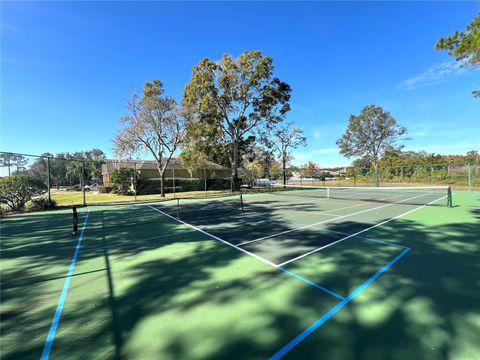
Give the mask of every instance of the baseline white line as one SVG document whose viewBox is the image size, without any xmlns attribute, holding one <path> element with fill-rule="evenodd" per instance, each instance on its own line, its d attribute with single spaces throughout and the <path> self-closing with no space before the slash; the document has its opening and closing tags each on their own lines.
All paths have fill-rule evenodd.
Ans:
<svg viewBox="0 0 480 360">
<path fill-rule="evenodd" d="M 329 247 L 343 241 L 372 229 L 385 224 L 389 222 L 409 214 L 425 207 L 428 205 L 443 199 L 441 198 L 418 207 L 387 220 L 379 223 L 368 228 L 362 230 L 350 235 L 331 243 L 301 255 L 292 259 L 286 261 L 278 265 L 280 267 L 305 257 L 321 250 Z"/>
<path fill-rule="evenodd" d="M 386 207 L 391 206 L 423 196 L 430 195 L 428 194 L 418 195 L 401 201 L 376 207 L 353 213 L 345 215 L 339 217 L 318 222 L 310 224 L 300 227 L 293 229 L 287 230 L 279 233 L 273 234 L 263 237 L 248 241 L 238 244 L 238 246 L 242 246 L 251 243 L 264 240 L 270 238 L 285 234 L 296 231 L 301 230 L 319 225 L 325 223 L 356 215 L 371 211 L 380 209 Z M 441 199 L 435 200 L 437 201 Z"/>
<path fill-rule="evenodd" d="M 176 221 L 185 225 L 206 235 L 231 247 L 236 249 L 257 259 L 275 268 L 278 268 L 278 265 L 274 264 L 274 263 L 246 250 L 239 247 L 218 237 L 203 230 L 195 226 L 185 222 L 170 215 L 150 205 L 146 205 L 156 211 Z"/>
</svg>

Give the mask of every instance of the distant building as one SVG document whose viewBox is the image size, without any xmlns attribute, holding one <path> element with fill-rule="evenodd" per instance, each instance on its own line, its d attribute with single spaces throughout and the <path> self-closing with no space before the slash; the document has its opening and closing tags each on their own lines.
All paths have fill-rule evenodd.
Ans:
<svg viewBox="0 0 480 360">
<path fill-rule="evenodd" d="M 230 177 L 230 169 L 212 162 L 207 162 L 194 171 L 189 170 L 186 166 L 182 164 L 179 158 L 172 158 L 170 161 L 165 174 L 166 178 L 204 178 L 205 176 L 208 178 L 226 178 Z M 135 169 L 138 175 L 145 179 L 159 179 L 159 172 L 157 166 L 157 162 L 152 160 L 105 160 L 102 166 L 102 176 L 104 184 L 110 184 L 110 175 L 115 169 L 126 168 Z"/>
</svg>

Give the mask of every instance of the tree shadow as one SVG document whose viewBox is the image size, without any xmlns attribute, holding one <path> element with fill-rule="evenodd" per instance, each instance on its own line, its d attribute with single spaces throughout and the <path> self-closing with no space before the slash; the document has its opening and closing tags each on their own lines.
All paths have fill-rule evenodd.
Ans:
<svg viewBox="0 0 480 360">
<path fill-rule="evenodd" d="M 250 359 L 270 357 L 338 302 L 321 291 L 255 260 L 198 232 L 190 232 L 169 218 L 154 222 L 146 215 L 144 225 L 120 226 L 123 220 L 135 216 L 129 208 L 119 208 L 102 220 L 98 213 L 92 212 L 92 229 L 87 231 L 79 266 L 85 274 L 72 279 L 71 299 L 64 311 L 53 351 L 57 357 L 75 359 L 95 356 L 103 358 Z M 410 219 L 398 219 L 366 233 L 370 237 L 413 248 L 406 256 L 358 297 L 290 353 L 286 358 L 308 358 L 377 359 L 395 357 L 428 359 L 475 358 L 476 330 L 473 318 L 478 315 L 479 231 L 477 223 L 451 221 L 431 227 Z M 390 260 L 395 248 L 382 244 L 368 246 L 359 236 L 341 243 L 347 247 L 325 254 L 311 255 L 306 262 L 292 263 L 292 270 L 314 277 L 346 295 Z M 27 259 L 35 263 L 18 272 L 21 276 L 41 280 L 35 273 L 55 264 L 65 264 L 67 252 L 71 256 L 73 245 L 59 245 L 63 250 L 50 251 L 55 244 L 55 223 L 51 235 L 44 234 L 41 226 L 36 223 L 38 241 L 46 243 L 46 249 L 36 243 L 29 249 L 9 243 L 7 259 Z M 32 306 L 33 310 L 15 318 L 28 317 L 28 321 L 16 321 L 16 330 L 36 324 L 34 331 L 29 330 L 27 334 L 36 334 L 42 341 L 24 338 L 20 346 L 6 349 L 5 359 L 38 357 L 53 313 L 50 307 Z M 322 238 L 329 233 L 349 233 L 372 226 L 369 221 L 329 222 L 323 226 Z M 291 229 L 277 206 L 250 209 L 268 217 L 269 228 L 279 232 Z M 319 230 L 299 232 L 280 247 L 317 246 Z M 58 292 L 45 292 L 46 280 L 29 283 L 28 291 L 31 297 L 53 302 L 58 299 Z M 266 220 L 259 218 L 240 224 L 239 236 L 265 224 Z M 193 218 L 193 223 L 206 226 L 220 222 L 228 225 L 228 213 L 222 217 L 216 212 L 217 222 L 200 217 Z M 26 289 L 7 285 L 7 301 L 27 298 L 21 294 Z M 106 271 L 86 274 L 84 267 L 90 264 Z M 309 211 L 309 204 L 297 204 L 287 208 Z M 15 329 L 2 327 L 2 337 Z M 469 212 L 478 220 L 479 210 L 473 209 Z M 177 235 L 160 237 L 179 230 Z M 102 231 L 101 224 L 109 224 Z M 15 317 L 4 320 L 10 323 Z"/>
</svg>

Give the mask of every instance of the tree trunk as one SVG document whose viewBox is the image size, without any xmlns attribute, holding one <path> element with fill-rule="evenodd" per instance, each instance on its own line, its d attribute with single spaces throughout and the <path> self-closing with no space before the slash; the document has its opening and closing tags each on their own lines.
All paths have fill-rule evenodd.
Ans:
<svg viewBox="0 0 480 360">
<path fill-rule="evenodd" d="M 379 187 L 379 180 L 378 167 L 378 163 L 375 163 L 374 166 L 375 185 L 377 187 Z"/>
<path fill-rule="evenodd" d="M 239 191 L 240 187 L 238 175 L 239 152 L 238 140 L 235 139 L 233 142 L 233 154 L 232 158 L 233 158 L 231 171 L 232 173 L 232 177 L 233 187 L 234 191 Z"/>
<path fill-rule="evenodd" d="M 160 181 L 160 193 L 161 197 L 165 197 L 164 186 L 164 179 L 165 173 L 162 169 L 162 167 L 161 165 L 157 165 L 158 173 L 159 171 Z"/>
<path fill-rule="evenodd" d="M 286 157 L 284 152 L 282 155 L 282 162 L 283 178 L 283 185 L 287 185 L 286 172 Z"/>
</svg>

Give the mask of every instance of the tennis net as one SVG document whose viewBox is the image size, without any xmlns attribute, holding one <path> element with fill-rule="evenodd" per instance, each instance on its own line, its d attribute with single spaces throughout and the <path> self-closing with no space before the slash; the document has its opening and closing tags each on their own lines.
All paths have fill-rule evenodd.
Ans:
<svg viewBox="0 0 480 360">
<path fill-rule="evenodd" d="M 287 185 L 283 186 L 277 186 L 271 187 L 271 191 L 276 194 L 290 196 L 300 196 L 314 199 L 319 198 L 377 202 L 386 203 L 413 204 L 413 205 L 452 206 L 452 195 L 451 188 L 447 186 L 409 187 L 324 187 L 310 186 Z"/>
</svg>

